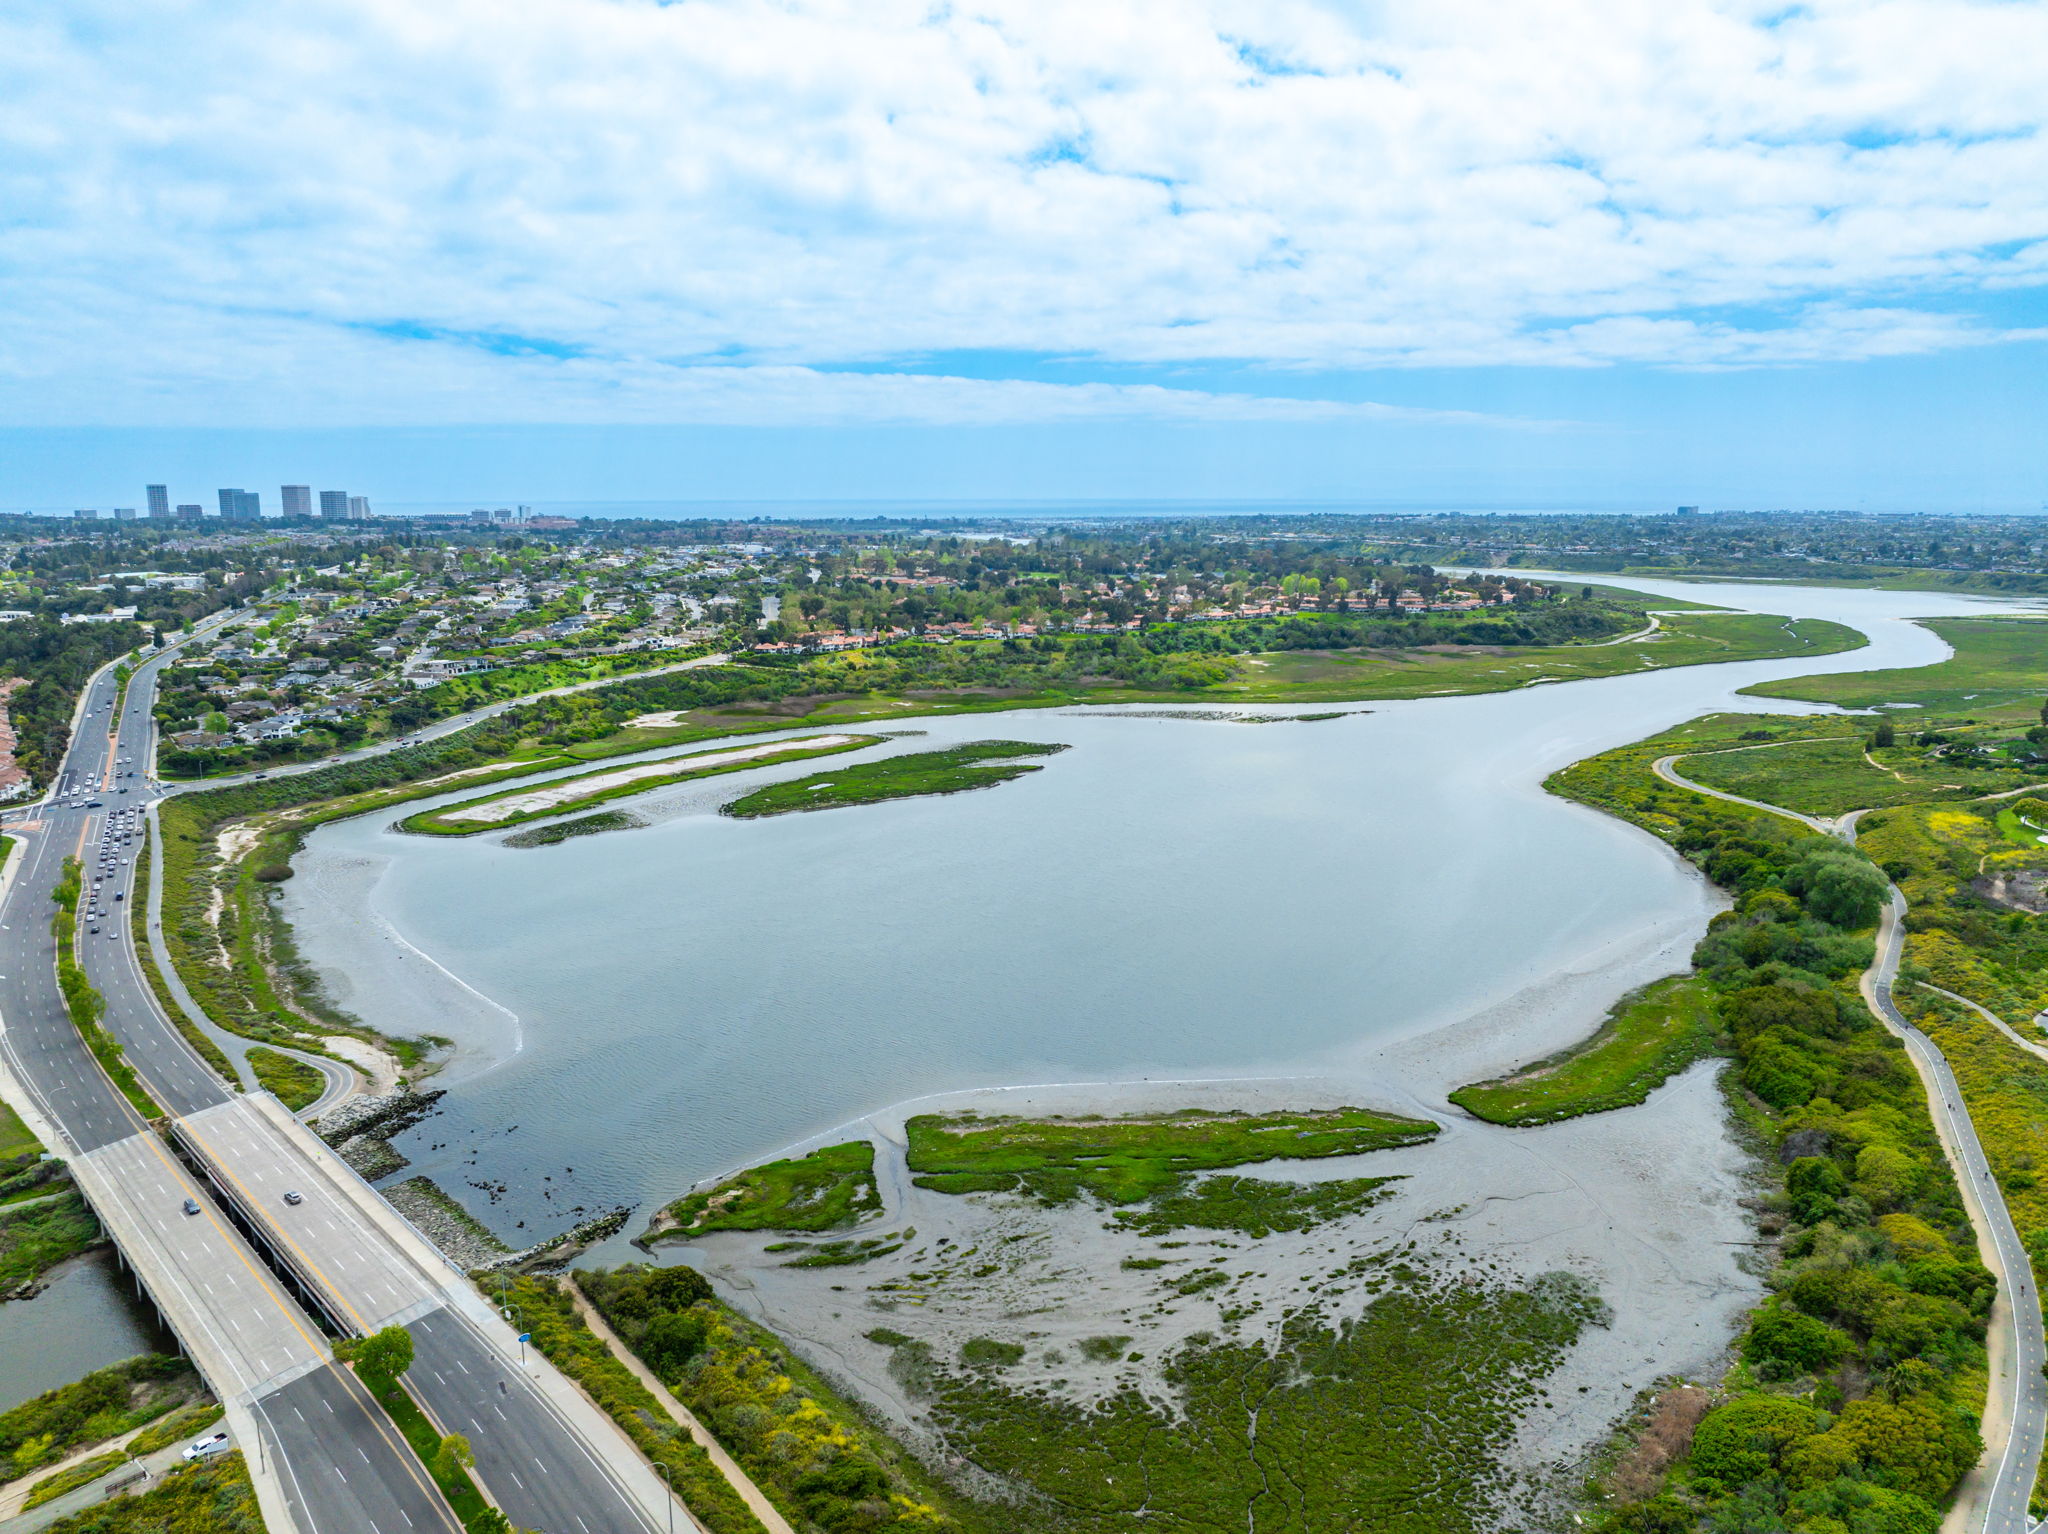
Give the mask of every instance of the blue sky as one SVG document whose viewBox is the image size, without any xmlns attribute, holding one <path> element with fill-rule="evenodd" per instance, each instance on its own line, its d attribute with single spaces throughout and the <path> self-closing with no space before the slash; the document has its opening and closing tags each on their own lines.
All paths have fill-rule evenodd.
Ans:
<svg viewBox="0 0 2048 1534">
<path fill-rule="evenodd" d="M 2048 499 L 2048 6 L 1920 0 L 1771 5 L 1489 0 L 996 0 L 942 7 L 902 0 L 521 0 L 304 0 L 298 4 L 25 0 L 0 22 L 0 507 L 133 504 L 145 479 L 207 501 L 216 485 L 316 481 L 400 502 L 752 499 L 1268 498 L 1426 504 L 1834 506 L 2037 509 Z"/>
</svg>

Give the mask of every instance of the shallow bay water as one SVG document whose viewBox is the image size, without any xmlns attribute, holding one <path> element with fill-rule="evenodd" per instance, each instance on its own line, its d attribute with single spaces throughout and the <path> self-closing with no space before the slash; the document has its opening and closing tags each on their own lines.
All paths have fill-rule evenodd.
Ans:
<svg viewBox="0 0 2048 1534">
<path fill-rule="evenodd" d="M 701 1179 L 914 1098 L 1020 1084 L 1276 1077 L 1243 1093 L 1286 1096 L 1285 1079 L 1309 1078 L 1344 1097 L 1437 1113 L 1448 1088 L 1582 1037 L 1615 995 L 1682 964 L 1718 899 L 1690 868 L 1647 835 L 1542 793 L 1541 779 L 1561 765 L 1714 709 L 1806 711 L 1734 691 L 1768 678 L 1936 662 L 1947 648 L 1907 617 L 2010 610 L 2011 606 L 1937 594 L 1628 582 L 1654 593 L 1851 624 L 1872 635 L 1869 649 L 1824 658 L 1695 667 L 1478 697 L 1329 706 L 1367 711 L 1323 722 L 1237 723 L 1155 717 L 1156 705 L 905 720 L 889 752 L 999 736 L 1070 744 L 1041 771 L 992 791 L 748 822 L 717 816 L 716 804 L 818 764 L 756 770 L 622 802 L 654 823 L 532 850 L 396 834 L 393 812 L 319 829 L 284 891 L 300 944 L 342 1003 L 381 1029 L 453 1037 L 445 1110 L 398 1142 L 413 1161 L 515 1244 L 569 1224 L 574 1206 L 656 1205 Z M 1696 1094 L 1701 1134 L 1718 1135 L 1709 1095 Z M 1713 1156 L 1712 1197 L 1730 1193 Z"/>
</svg>

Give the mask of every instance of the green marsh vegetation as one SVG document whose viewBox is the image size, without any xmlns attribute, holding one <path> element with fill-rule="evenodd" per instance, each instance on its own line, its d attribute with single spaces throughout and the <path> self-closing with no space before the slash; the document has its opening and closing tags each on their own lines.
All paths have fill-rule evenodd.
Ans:
<svg viewBox="0 0 2048 1534">
<path fill-rule="evenodd" d="M 1720 1027 L 1704 982 L 1693 976 L 1673 976 L 1651 983 L 1619 1001 L 1592 1037 L 1557 1055 L 1496 1080 L 1462 1087 L 1450 1094 L 1450 1101 L 1488 1122 L 1522 1127 L 1641 1103 L 1664 1080 L 1716 1048 Z"/>
<path fill-rule="evenodd" d="M 1402 1534 L 1476 1534 L 1512 1511 L 1517 1478 L 1503 1466 L 1517 1421 L 1540 1404 L 1541 1383 L 1587 1326 L 1606 1322 L 1605 1307 L 1576 1278 L 1551 1273 L 1526 1285 L 1427 1279 L 1410 1264 L 1405 1250 L 1354 1262 L 1352 1276 L 1370 1296 L 1360 1315 L 1336 1321 L 1312 1303 L 1289 1312 L 1276 1344 L 1192 1339 L 1165 1357 L 1161 1373 L 1173 1410 L 1130 1378 L 1089 1406 L 1052 1389 L 1011 1385 L 996 1367 L 940 1365 L 927 1346 L 881 1330 L 870 1338 L 892 1349 L 892 1371 L 923 1394 L 948 1449 L 1015 1488 L 1010 1517 L 1059 1534 L 1112 1534 L 1142 1516 L 1176 1528 L 1307 1534 L 1350 1528 Z M 1128 1336 L 1100 1336 L 1077 1345 L 1086 1360 L 1104 1366 L 1130 1358 Z"/>
<path fill-rule="evenodd" d="M 1008 1534 L 1014 1523 L 984 1520 L 975 1508 L 947 1491 L 917 1462 L 771 1338 L 715 1301 L 705 1280 L 688 1268 L 628 1268 L 575 1274 L 575 1280 L 623 1341 L 711 1431 L 796 1528 L 835 1531 L 963 1530 L 963 1534 Z"/>
<path fill-rule="evenodd" d="M 2027 617 L 1931 618 L 1921 621 L 1956 650 L 1952 658 L 1933 666 L 1819 676 L 1757 684 L 1744 691 L 1758 696 L 1796 699 L 1858 709 L 1913 702 L 1924 712 L 1987 718 L 1997 711 L 2019 710 L 2031 715 L 2040 703 L 2044 670 L 2048 672 L 2048 620 Z"/>
<path fill-rule="evenodd" d="M 1576 643 L 1485 653 L 1415 648 L 1276 653 L 1247 661 L 1244 682 L 1210 688 L 1211 696 L 1236 701 L 1344 701 L 1500 692 L 1545 682 L 1592 679 L 1695 664 L 1828 654 L 1858 648 L 1867 642 L 1858 631 L 1821 620 L 1785 620 L 1771 615 L 1700 613 L 1662 619 L 1659 632 L 1636 642 Z M 1639 607 L 1627 628 L 1616 628 L 1617 634 L 1642 625 L 1646 618 Z"/>
<path fill-rule="evenodd" d="M 952 794 L 990 787 L 1042 769 L 1018 758 L 1049 755 L 1068 749 L 1061 744 L 990 740 L 865 763 L 759 788 L 721 807 L 721 813 L 739 819 L 827 809 L 911 797 Z"/>
<path fill-rule="evenodd" d="M 1019 1191 L 1046 1203 L 1064 1203 L 1085 1192 L 1112 1203 L 1132 1203 L 1179 1188 L 1185 1175 L 1277 1159 L 1309 1159 L 1347 1155 L 1427 1141 L 1439 1131 L 1426 1121 L 1349 1107 L 1331 1110 L 1268 1113 L 1188 1112 L 1133 1117 L 1079 1119 L 920 1115 L 907 1121 L 908 1164 L 919 1186 L 949 1193 Z"/>
<path fill-rule="evenodd" d="M 407 817 L 397 823 L 400 829 L 423 834 L 464 837 L 505 828 L 697 779 L 866 748 L 879 742 L 879 736 L 860 736 L 834 743 L 820 744 L 817 738 L 791 740 L 740 761 L 717 762 L 723 751 L 694 753 L 658 763 L 609 768 L 459 801 Z M 518 808 L 520 797 L 537 792 L 567 792 L 582 783 L 592 787 L 541 808 Z M 627 770 L 636 774 L 630 781 L 607 784 L 603 781 Z M 494 804 L 505 807 L 502 814 L 486 814 Z"/>
<path fill-rule="evenodd" d="M 1867 932 L 1887 889 L 1885 874 L 1864 856 L 1783 816 L 1724 803 L 1662 782 L 1648 771 L 1651 761 L 1727 729 L 1711 718 L 1576 764 L 1551 777 L 1551 790 L 1627 819 L 1667 840 L 1735 899 L 1694 952 L 1695 967 L 1735 1063 L 1726 1080 L 1731 1111 L 1771 1157 L 1777 1185 L 1760 1222 L 1778 1241 L 1771 1300 L 1754 1314 L 1722 1402 L 1610 1485 L 1601 1527 L 1616 1531 L 1816 1527 L 1929 1529 L 1978 1450 L 1985 1321 L 1995 1284 L 1977 1259 L 1974 1235 L 1928 1117 L 1923 1089 L 1899 1045 L 1872 1016 L 1853 987 L 1872 954 Z M 1892 1523 L 1868 1522 L 1875 1499 Z M 1864 818 L 1882 825 L 1906 812 Z"/>
<path fill-rule="evenodd" d="M 680 1239 L 717 1230 L 830 1231 L 882 1212 L 882 1203 L 874 1175 L 874 1146 L 865 1140 L 825 1147 L 801 1157 L 778 1160 L 749 1169 L 712 1187 L 683 1196 L 662 1210 L 649 1233 L 650 1239 Z"/>
<path fill-rule="evenodd" d="M 558 844 L 577 837 L 640 827 L 647 824 L 636 816 L 623 811 L 602 811 L 568 820 L 553 822 L 513 834 L 505 839 L 503 846 L 518 848 L 533 848 Z"/>
<path fill-rule="evenodd" d="M 1275 1232 L 1297 1232 L 1364 1212 L 1384 1200 L 1397 1177 L 1368 1177 L 1302 1184 L 1218 1173 L 1195 1179 L 1181 1178 L 1175 1191 L 1156 1192 L 1142 1210 L 1118 1210 L 1114 1217 L 1117 1224 L 1144 1236 L 1161 1236 L 1188 1229 L 1235 1231 L 1257 1240 Z M 1124 1262 L 1126 1268 L 1146 1263 L 1158 1267 L 1156 1259 L 1137 1259 Z"/>
</svg>

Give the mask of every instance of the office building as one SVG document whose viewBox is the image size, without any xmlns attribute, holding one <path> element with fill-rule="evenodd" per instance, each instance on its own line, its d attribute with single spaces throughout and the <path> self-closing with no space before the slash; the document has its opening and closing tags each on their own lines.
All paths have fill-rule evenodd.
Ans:
<svg viewBox="0 0 2048 1534">
<path fill-rule="evenodd" d="M 351 519 L 361 520 L 369 518 L 371 514 L 369 501 L 366 496 L 348 496 L 348 514 Z"/>
<path fill-rule="evenodd" d="M 72 515 L 74 519 L 88 519 L 95 520 L 99 517 L 96 509 L 78 509 L 73 511 Z"/>
<path fill-rule="evenodd" d="M 114 508 L 112 515 L 117 522 L 131 522 L 137 520 L 137 511 L 133 508 Z"/>
<path fill-rule="evenodd" d="M 203 516 L 203 506 L 195 503 L 181 503 L 176 508 L 176 519 L 182 522 L 199 522 Z"/>
<path fill-rule="evenodd" d="M 152 520 L 165 520 L 170 518 L 171 512 L 167 486 L 159 484 L 146 486 L 148 513 Z"/>
<path fill-rule="evenodd" d="M 469 520 L 474 523 L 488 523 L 492 518 L 492 513 L 487 509 L 471 509 Z"/>
<path fill-rule="evenodd" d="M 319 493 L 319 514 L 324 519 L 346 519 L 349 513 L 349 495 L 344 491 L 324 490 Z"/>
<path fill-rule="evenodd" d="M 303 519 L 312 516 L 312 492 L 308 485 L 283 485 L 281 489 L 281 515 L 287 518 Z"/>
<path fill-rule="evenodd" d="M 241 523 L 261 520 L 260 498 L 257 492 L 224 488 L 217 492 L 220 511 L 223 520 Z"/>
</svg>

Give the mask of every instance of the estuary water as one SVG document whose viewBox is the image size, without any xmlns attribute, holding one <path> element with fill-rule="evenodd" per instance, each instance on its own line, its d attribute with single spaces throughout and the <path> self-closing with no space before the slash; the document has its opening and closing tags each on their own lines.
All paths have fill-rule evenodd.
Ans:
<svg viewBox="0 0 2048 1534">
<path fill-rule="evenodd" d="M 702 1179 L 925 1095 L 1045 1083 L 1136 1082 L 1234 1080 L 1247 1102 L 1305 1077 L 1352 1099 L 1430 1112 L 1453 1085 L 1569 1043 L 1627 988 L 1682 966 L 1719 897 L 1654 838 L 1543 793 L 1542 778 L 1564 764 L 1715 709 L 1805 711 L 1735 691 L 1763 679 L 1938 662 L 1947 646 L 1907 618 L 2016 610 L 2019 605 L 1932 594 L 1627 581 L 1652 594 L 1852 624 L 1872 637 L 1867 649 L 1817 659 L 1702 666 L 1468 698 L 1346 704 L 1341 719 L 1246 724 L 1134 706 L 904 720 L 889 752 L 999 736 L 1069 745 L 1040 771 L 992 791 L 748 822 L 717 816 L 717 803 L 819 764 L 753 770 L 621 802 L 652 824 L 533 850 L 404 836 L 387 813 L 317 830 L 284 893 L 303 948 L 342 1004 L 383 1030 L 453 1038 L 444 1109 L 398 1147 L 515 1245 L 567 1226 L 574 1210 L 627 1201 L 650 1209 Z"/>
</svg>

